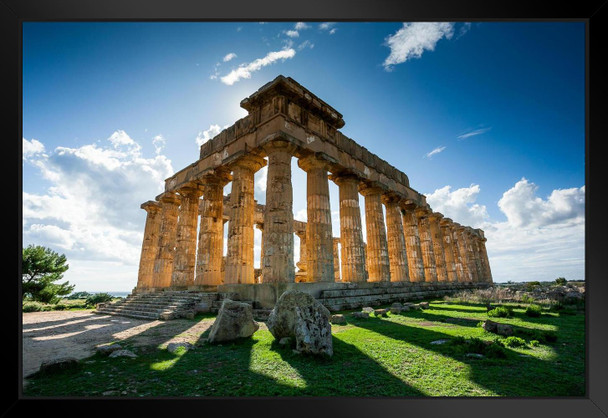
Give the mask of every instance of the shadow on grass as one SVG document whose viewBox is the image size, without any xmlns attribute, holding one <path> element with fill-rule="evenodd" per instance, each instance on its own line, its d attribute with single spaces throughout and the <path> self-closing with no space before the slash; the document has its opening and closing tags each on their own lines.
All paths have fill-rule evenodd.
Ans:
<svg viewBox="0 0 608 418">
<path fill-rule="evenodd" d="M 477 327 L 480 321 L 484 319 L 466 318 L 456 318 L 446 315 L 436 314 L 430 313 L 424 310 L 422 311 L 409 311 L 406 317 L 423 319 L 444 324 L 464 326 L 467 327 Z M 433 306 L 432 309 L 436 309 Z"/>
<path fill-rule="evenodd" d="M 354 320 L 351 324 L 396 340 L 400 340 L 445 357 L 467 364 L 470 368 L 469 379 L 473 382 L 485 388 L 498 396 L 520 397 L 531 396 L 546 396 L 550 397 L 561 396 L 584 396 L 584 364 L 577 368 L 561 367 L 562 363 L 560 349 L 555 350 L 557 357 L 556 361 L 546 361 L 505 348 L 506 358 L 487 358 L 481 359 L 467 356 L 462 350 L 457 350 L 451 343 L 441 344 L 430 344 L 438 340 L 453 340 L 455 336 L 421 327 L 417 327 L 378 318 L 370 318 L 365 320 Z M 571 370 L 578 370 L 581 375 L 572 375 Z M 525 327 L 516 327 L 521 330 Z"/>
</svg>

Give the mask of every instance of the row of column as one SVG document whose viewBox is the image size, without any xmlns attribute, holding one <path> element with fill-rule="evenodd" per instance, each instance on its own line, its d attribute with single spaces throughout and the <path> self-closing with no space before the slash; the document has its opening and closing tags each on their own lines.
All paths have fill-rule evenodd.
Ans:
<svg viewBox="0 0 608 418">
<path fill-rule="evenodd" d="M 307 282 L 366 282 L 391 281 L 398 282 L 491 282 L 491 273 L 483 235 L 460 225 L 425 207 L 419 207 L 412 201 L 404 200 L 380 187 L 367 184 L 351 173 L 328 174 L 330 162 L 314 155 L 299 158 L 298 164 L 307 174 L 307 225 L 305 234 L 300 234 L 301 250 L 299 267 Z M 156 202 L 147 202 L 141 206 L 148 212 L 144 234 L 138 282 L 138 287 L 179 287 L 195 285 L 254 284 L 254 174 L 267 163 L 260 155 L 250 154 L 177 191 L 164 193 Z M 263 283 L 294 282 L 293 193 L 291 178 L 291 159 L 295 150 L 294 145 L 279 139 L 264 146 L 268 167 L 261 264 Z M 337 242 L 332 233 L 329 187 L 330 177 L 339 187 L 341 257 L 337 257 Z M 222 272 L 223 234 L 223 187 L 232 180 L 226 263 Z M 363 239 L 359 193 L 365 197 L 367 246 Z M 200 224 L 197 247 L 197 221 L 200 214 Z"/>
</svg>

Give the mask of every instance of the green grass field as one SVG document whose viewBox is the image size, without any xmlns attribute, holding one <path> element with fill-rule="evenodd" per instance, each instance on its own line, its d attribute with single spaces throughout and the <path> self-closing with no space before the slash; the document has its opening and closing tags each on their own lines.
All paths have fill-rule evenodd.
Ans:
<svg viewBox="0 0 608 418">
<path fill-rule="evenodd" d="M 116 396 L 129 398 L 150 397 L 266 397 L 270 396 L 369 397 L 464 397 L 475 396 L 528 397 L 585 396 L 585 319 L 583 310 L 566 313 L 544 311 L 540 317 L 527 317 L 524 306 L 513 305 L 513 317 L 489 319 L 512 325 L 516 336 L 524 340 L 525 346 L 503 347 L 506 338 L 485 332 L 479 325 L 489 317 L 485 305 L 434 301 L 427 310 L 391 314 L 386 318 L 355 319 L 347 312 L 343 312 L 349 322 L 345 325 L 332 325 L 334 357 L 320 358 L 294 353 L 291 348 L 279 346 L 268 330 L 260 329 L 251 338 L 228 344 L 214 345 L 202 343 L 208 331 L 200 335 L 201 342 L 188 351 L 181 349 L 174 354 L 157 347 L 136 351 L 138 358 L 108 358 L 99 354 L 81 361 L 76 369 L 31 378 L 24 391 L 24 396 L 41 397 L 81 397 Z M 191 321 L 208 320 L 209 316 L 199 316 Z M 440 340 L 448 340 L 442 344 L 431 344 Z M 120 345 L 129 346 L 128 339 Z"/>
</svg>

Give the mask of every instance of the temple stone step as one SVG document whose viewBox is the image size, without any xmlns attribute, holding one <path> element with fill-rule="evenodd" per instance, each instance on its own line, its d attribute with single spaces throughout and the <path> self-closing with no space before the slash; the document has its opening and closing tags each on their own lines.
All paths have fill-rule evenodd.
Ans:
<svg viewBox="0 0 608 418">
<path fill-rule="evenodd" d="M 195 312 L 194 307 L 203 300 L 210 304 L 214 302 L 222 296 L 217 293 L 190 292 L 172 291 L 166 291 L 164 292 L 138 293 L 131 294 L 126 298 L 116 302 L 103 304 L 99 304 L 95 311 L 97 313 L 122 316 L 145 319 L 173 319 L 181 317 L 193 317 Z"/>
</svg>

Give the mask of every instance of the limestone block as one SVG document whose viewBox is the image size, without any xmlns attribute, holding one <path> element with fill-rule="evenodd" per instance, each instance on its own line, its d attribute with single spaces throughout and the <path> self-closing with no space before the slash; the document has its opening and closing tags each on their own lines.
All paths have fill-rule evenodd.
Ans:
<svg viewBox="0 0 608 418">
<path fill-rule="evenodd" d="M 269 316 L 266 325 L 273 336 L 278 340 L 285 337 L 295 337 L 296 351 L 303 353 L 333 355 L 333 345 L 331 333 L 331 325 L 329 321 L 331 315 L 328 309 L 319 302 L 310 294 L 295 290 L 288 290 L 281 295 Z"/>
<path fill-rule="evenodd" d="M 252 308 L 250 304 L 235 301 L 228 299 L 224 299 L 215 321 L 211 327 L 209 335 L 209 342 L 214 343 L 250 337 L 253 333 L 259 329 L 259 324 L 253 318 Z"/>
</svg>

